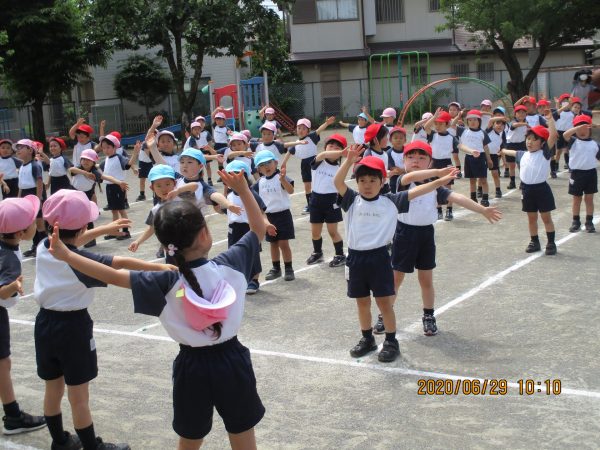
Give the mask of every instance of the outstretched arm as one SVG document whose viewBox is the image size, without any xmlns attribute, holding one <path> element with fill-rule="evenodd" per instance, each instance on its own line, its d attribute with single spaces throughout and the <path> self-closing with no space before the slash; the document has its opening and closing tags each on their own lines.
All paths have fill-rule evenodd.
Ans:
<svg viewBox="0 0 600 450">
<path fill-rule="evenodd" d="M 419 196 L 426 194 L 435 190 L 440 187 L 447 185 L 451 181 L 457 178 L 459 171 L 457 168 L 449 168 L 448 174 L 442 177 L 428 183 L 422 184 L 413 188 L 408 191 L 408 197 L 409 201 Z"/>
<path fill-rule="evenodd" d="M 478 213 L 482 215 L 492 224 L 500 220 L 503 214 L 495 207 L 484 207 L 476 202 L 468 198 L 463 195 L 453 191 L 449 196 L 448 200 L 454 204 L 456 204 L 472 211 Z"/>
<path fill-rule="evenodd" d="M 319 126 L 316 130 L 317 135 L 321 135 L 319 134 L 324 131 L 326 128 L 334 123 L 335 123 L 335 116 L 329 116 L 331 117 L 327 117 L 324 123 Z"/>
</svg>

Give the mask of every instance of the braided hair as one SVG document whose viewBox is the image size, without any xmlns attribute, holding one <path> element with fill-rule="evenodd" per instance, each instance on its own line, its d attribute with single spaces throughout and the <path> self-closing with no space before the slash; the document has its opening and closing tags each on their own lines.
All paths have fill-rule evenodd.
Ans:
<svg viewBox="0 0 600 450">
<path fill-rule="evenodd" d="M 195 275 L 182 253 L 183 250 L 192 246 L 199 232 L 206 227 L 206 221 L 200 209 L 193 202 L 183 201 L 178 202 L 169 202 L 160 208 L 154 218 L 154 224 L 155 233 L 160 243 L 166 248 L 170 245 L 175 247 L 173 256 L 176 264 L 187 283 L 197 295 L 203 296 L 203 292 Z M 217 340 L 221 335 L 222 323 L 219 322 L 210 326 Z"/>
</svg>

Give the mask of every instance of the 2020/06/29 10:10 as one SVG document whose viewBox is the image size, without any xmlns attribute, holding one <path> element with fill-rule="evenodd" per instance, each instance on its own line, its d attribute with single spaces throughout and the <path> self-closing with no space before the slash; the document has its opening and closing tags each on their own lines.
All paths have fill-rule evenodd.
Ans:
<svg viewBox="0 0 600 450">
<path fill-rule="evenodd" d="M 419 379 L 417 394 L 429 396 L 432 395 L 480 395 L 503 396 L 509 394 L 509 386 L 516 386 L 505 379 L 431 379 Z M 560 395 L 561 391 L 561 379 L 547 379 L 543 381 L 538 381 L 531 379 L 519 379 L 516 384 L 517 390 L 519 395 L 532 395 L 537 393 L 549 395 Z"/>
</svg>

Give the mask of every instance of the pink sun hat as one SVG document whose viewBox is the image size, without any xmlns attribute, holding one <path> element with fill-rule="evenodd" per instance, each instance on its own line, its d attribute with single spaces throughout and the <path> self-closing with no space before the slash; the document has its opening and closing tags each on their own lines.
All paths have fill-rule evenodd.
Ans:
<svg viewBox="0 0 600 450">
<path fill-rule="evenodd" d="M 99 214 L 98 206 L 93 202 L 89 200 L 84 192 L 80 191 L 65 189 L 61 189 L 46 200 L 42 208 L 43 217 L 51 226 L 58 222 L 60 228 L 67 230 L 77 230 L 81 229 L 98 218 Z"/>
<path fill-rule="evenodd" d="M 260 127 L 261 131 L 263 129 L 265 129 L 272 131 L 270 132 L 277 133 L 277 129 L 276 125 L 270 122 L 266 122 Z"/>
<path fill-rule="evenodd" d="M 312 125 L 309 119 L 305 118 L 302 118 L 298 120 L 296 126 L 303 125 L 310 130 Z"/>
<path fill-rule="evenodd" d="M 0 233 L 6 234 L 24 230 L 28 228 L 36 219 L 40 206 L 40 201 L 38 197 L 33 195 L 28 195 L 22 198 L 8 198 L 0 202 Z"/>
<path fill-rule="evenodd" d="M 391 107 L 389 107 L 384 109 L 380 117 L 383 118 L 387 118 L 385 117 L 392 118 L 396 118 L 396 116 L 397 114 L 395 109 Z"/>
<path fill-rule="evenodd" d="M 233 287 L 225 280 L 221 279 L 215 288 L 210 298 L 204 298 L 196 294 L 184 281 L 181 289 L 176 292 L 176 297 L 182 298 L 182 304 L 186 322 L 195 330 L 201 331 L 218 322 L 225 320 L 228 316 L 229 309 L 236 300 L 237 296 Z"/>
<path fill-rule="evenodd" d="M 234 133 L 230 138 L 230 142 L 235 141 L 241 141 L 247 144 L 248 143 L 248 139 L 246 135 L 240 132 L 241 133 Z"/>
<path fill-rule="evenodd" d="M 117 149 L 121 147 L 120 140 L 115 136 L 111 134 L 105 135 L 107 136 L 102 137 L 101 142 L 106 140 L 108 141 Z"/>
<path fill-rule="evenodd" d="M 82 151 L 80 158 L 83 158 L 96 162 L 99 160 L 98 154 L 94 150 L 90 149 L 85 149 L 87 150 Z"/>
<path fill-rule="evenodd" d="M 275 114 L 275 110 L 273 108 L 269 107 L 270 108 L 266 108 L 265 113 L 266 114 Z"/>
<path fill-rule="evenodd" d="M 216 118 L 214 119 L 226 119 L 226 115 L 222 112 L 217 112 L 219 113 L 216 113 L 214 117 Z"/>
</svg>

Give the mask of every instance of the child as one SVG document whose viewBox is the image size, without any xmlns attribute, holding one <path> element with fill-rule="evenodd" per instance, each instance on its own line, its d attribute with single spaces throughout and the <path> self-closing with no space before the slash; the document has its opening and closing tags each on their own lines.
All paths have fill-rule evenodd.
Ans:
<svg viewBox="0 0 600 450">
<path fill-rule="evenodd" d="M 289 240 L 295 238 L 293 219 L 290 210 L 290 196 L 294 191 L 293 181 L 287 177 L 285 168 L 277 170 L 277 161 L 273 153 L 267 150 L 262 150 L 255 155 L 255 163 L 261 176 L 253 188 L 261 198 L 266 206 L 267 219 L 276 229 L 276 236 L 267 235 L 266 240 L 270 243 L 271 257 L 273 266 L 264 279 L 271 280 L 281 277 L 281 257 L 284 262 L 284 281 L 291 281 L 295 279 L 294 271 L 292 265 L 292 255 Z"/>
<path fill-rule="evenodd" d="M 413 273 L 417 269 L 422 298 L 424 314 L 422 318 L 424 334 L 428 336 L 434 335 L 438 332 L 434 311 L 434 303 L 435 293 L 433 285 L 433 270 L 436 266 L 435 257 L 436 249 L 433 224 L 436 222 L 435 205 L 446 201 L 456 203 L 465 208 L 483 215 L 491 224 L 501 219 L 501 214 L 495 207 L 485 207 L 474 202 L 462 195 L 439 186 L 436 190 L 432 191 L 412 201 L 409 209 L 398 216 L 392 250 L 392 267 L 394 271 L 394 282 L 397 295 L 406 273 Z M 416 142 L 406 146 L 404 152 L 405 165 L 407 173 L 401 178 L 400 183 L 413 189 L 423 182 L 434 177 L 451 178 L 454 173 L 452 168 L 429 169 L 433 149 L 426 143 Z M 374 328 L 378 329 L 379 322 Z"/>
<path fill-rule="evenodd" d="M 256 180 L 259 178 L 254 162 L 254 152 L 250 149 L 249 149 L 247 136 L 241 133 L 235 133 L 230 137 L 229 146 L 223 155 L 227 166 L 231 162 L 236 160 L 244 163 L 250 168 L 251 174 L 247 174 L 248 176 L 253 175 Z"/>
<path fill-rule="evenodd" d="M 303 210 L 303 214 L 308 214 L 312 189 L 312 164 L 315 160 L 317 153 L 317 145 L 320 139 L 320 134 L 329 126 L 335 122 L 335 117 L 331 116 L 313 132 L 310 131 L 311 125 L 311 121 L 305 118 L 297 120 L 296 133 L 299 139 L 307 143 L 303 145 L 290 147 L 282 162 L 281 167 L 286 167 L 287 161 L 292 154 L 301 159 L 301 175 L 304 187 L 307 204 Z"/>
<path fill-rule="evenodd" d="M 485 207 L 489 207 L 489 200 L 487 176 L 488 167 L 491 171 L 494 165 L 490 155 L 489 147 L 490 139 L 486 132 L 481 129 L 481 113 L 477 110 L 471 110 L 466 114 L 467 127 L 459 127 L 457 130 L 457 137 L 459 141 L 459 149 L 466 152 L 464 176 L 469 179 L 470 185 L 471 199 L 477 203 L 477 183 L 482 189 L 482 196 L 481 205 Z M 485 158 L 480 158 L 482 155 L 485 151 Z"/>
<path fill-rule="evenodd" d="M 18 197 L 19 190 L 18 183 L 18 170 L 22 164 L 21 160 L 15 157 L 14 154 L 13 142 L 9 139 L 0 139 L 0 174 L 2 174 L 2 179 L 6 184 L 9 190 L 3 190 L 3 198 L 11 198 Z"/>
<path fill-rule="evenodd" d="M 388 130 L 388 132 L 390 132 L 394 126 L 394 124 L 397 114 L 395 109 L 391 107 L 389 107 L 384 109 L 380 117 L 381 118 L 383 119 L 383 123 Z"/>
<path fill-rule="evenodd" d="M 206 125 L 205 117 L 200 115 L 195 118 L 195 123 L 199 124 L 199 133 L 197 138 L 195 138 L 197 147 L 202 150 L 205 155 L 213 154 L 206 148 L 213 140 L 211 133 L 205 129 Z M 211 186 L 213 185 L 212 174 L 211 161 L 207 160 L 206 168 L 207 176 L 207 183 Z"/>
<path fill-rule="evenodd" d="M 594 85 L 590 84 L 591 78 L 587 73 L 583 73 L 578 76 L 578 80 L 574 81 L 574 86 L 570 96 L 577 97 L 582 100 L 581 101 L 582 108 L 587 110 L 589 106 L 588 97 L 589 99 L 589 94 L 597 89 Z"/>
<path fill-rule="evenodd" d="M 142 145 L 141 150 L 138 157 L 139 161 L 138 165 L 139 193 L 138 197 L 136 199 L 138 202 L 146 200 L 145 191 L 145 183 L 149 172 L 153 166 L 152 160 L 149 154 L 149 150 L 145 142 Z"/>
<path fill-rule="evenodd" d="M 419 140 L 423 142 L 427 142 L 427 132 L 425 131 L 424 124 L 434 115 L 430 112 L 427 112 L 422 115 L 422 119 L 414 124 L 413 133 L 411 140 L 412 143 L 416 140 Z"/>
<path fill-rule="evenodd" d="M 341 209 L 337 203 L 337 190 L 333 182 L 335 175 L 339 169 L 339 163 L 344 149 L 347 145 L 346 138 L 339 134 L 333 134 L 325 141 L 325 150 L 317 155 L 311 166 L 313 185 L 314 189 L 310 201 L 310 217 L 313 252 L 306 261 L 309 266 L 323 261 L 322 246 L 323 242 L 322 235 L 323 224 L 327 223 L 327 230 L 331 238 L 335 251 L 335 255 L 329 263 L 329 267 L 338 267 L 344 265 L 346 261 L 343 248 L 343 240 L 338 230 L 338 223 L 343 221 Z"/>
<path fill-rule="evenodd" d="M 502 116 L 495 117 L 491 117 L 488 122 L 488 128 L 485 130 L 490 140 L 488 147 L 492 161 L 492 166 L 491 171 L 495 187 L 495 198 L 502 198 L 502 194 L 500 184 L 500 176 L 499 153 L 500 149 L 506 147 L 506 135 L 505 131 L 506 123 L 506 119 Z"/>
<path fill-rule="evenodd" d="M 226 110 L 220 106 L 215 109 L 211 115 L 213 120 L 213 127 L 214 147 L 218 154 L 224 154 L 225 151 L 228 145 L 228 136 L 232 133 L 231 129 L 226 126 L 226 116 L 224 112 Z"/>
<path fill-rule="evenodd" d="M 120 147 L 120 143 L 117 138 L 110 134 L 103 137 L 100 144 L 102 152 L 107 156 L 100 166 L 104 174 L 112 178 L 105 178 L 106 186 L 106 194 L 108 205 L 108 210 L 110 210 L 114 221 L 120 218 L 127 219 L 128 217 L 126 210 L 125 199 L 125 194 L 129 186 L 125 181 L 126 171 L 130 169 L 133 157 L 128 161 L 122 156 L 117 154 L 116 150 Z M 104 238 L 105 240 L 112 239 L 122 240 L 132 238 L 128 228 L 124 228 L 123 233 L 118 236 L 108 234 Z"/>
<path fill-rule="evenodd" d="M 391 144 L 391 147 L 388 151 L 388 155 L 390 160 L 390 164 L 388 172 L 390 176 L 390 181 L 389 181 L 391 193 L 397 193 L 398 178 L 405 173 L 403 157 L 404 146 L 406 142 L 406 130 L 399 126 L 394 126 L 390 132 L 389 140 Z"/>
<path fill-rule="evenodd" d="M 431 145 L 433 158 L 432 159 L 432 169 L 441 169 L 452 166 L 452 156 L 458 149 L 458 141 L 456 137 L 450 133 L 449 126 L 452 119 L 449 113 L 439 108 L 436 111 L 424 125 L 424 129 L 427 136 L 427 143 Z M 442 209 L 442 204 L 437 205 L 438 220 L 453 221 L 453 207 L 452 203 L 447 203 L 445 218 Z M 446 188 L 451 189 L 454 182 L 451 178 Z M 435 131 L 431 130 L 435 124 Z"/>
<path fill-rule="evenodd" d="M 211 428 L 214 406 L 222 417 L 233 448 L 256 449 L 254 427 L 262 418 L 265 411 L 256 389 L 256 382 L 248 349 L 238 342 L 237 335 L 244 311 L 245 297 L 244 292 L 252 274 L 253 262 L 265 233 L 265 226 L 261 212 L 252 195 L 243 174 L 233 175 L 221 172 L 220 175 L 225 184 L 238 193 L 243 202 L 251 230 L 228 250 L 211 260 L 207 259 L 212 243 L 212 237 L 200 210 L 190 202 L 170 202 L 159 210 L 154 222 L 157 238 L 175 260 L 179 271 L 149 272 L 116 270 L 78 255 L 64 246 L 58 239 L 58 228 L 52 236 L 52 253 L 79 271 L 109 283 L 131 289 L 136 312 L 159 317 L 168 334 L 180 345 L 180 352 L 173 365 L 173 403 L 174 411 L 173 428 L 180 437 L 179 449 L 198 449 Z"/>
<path fill-rule="evenodd" d="M 565 153 L 565 162 L 568 163 L 568 144 L 563 137 L 564 132 L 572 127 L 572 123 L 575 116 L 571 109 L 570 94 L 564 93 L 557 98 L 555 97 L 556 109 L 553 113 L 553 116 L 558 135 L 555 154 L 551 163 L 551 177 L 556 179 L 559 166 L 560 158 L 563 152 Z"/>
<path fill-rule="evenodd" d="M 131 448 L 126 444 L 116 444 L 104 443 L 101 438 L 96 437 L 89 407 L 89 382 L 95 378 L 98 372 L 96 348 L 92 330 L 93 324 L 87 309 L 93 300 L 94 292 L 91 288 L 107 286 L 104 282 L 78 271 L 61 260 L 55 259 L 49 251 L 50 243 L 47 239 L 40 244 L 36 260 L 36 277 L 34 289 L 35 300 L 41 306 L 35 321 L 35 340 L 37 371 L 39 377 L 45 381 L 44 413 L 53 442 L 52 449 L 71 448 L 125 450 Z M 155 270 L 166 270 L 168 266 L 115 256 L 98 255 L 76 249 L 78 245 L 106 233 L 117 233 L 119 229 L 130 224 L 126 218 L 86 232 L 87 224 L 98 218 L 98 207 L 81 192 L 73 190 L 61 190 L 48 198 L 43 207 L 44 219 L 50 224 L 54 224 L 57 235 L 60 228 L 62 243 L 83 259 L 97 261 L 100 266 L 110 266 L 116 269 Z M 66 384 L 68 392 L 68 398 L 71 405 L 75 430 L 81 442 L 78 447 L 74 437 L 64 432 L 61 411 L 61 402 Z"/>
<path fill-rule="evenodd" d="M 447 179 L 443 178 L 427 185 L 418 187 L 411 191 L 379 195 L 387 173 L 383 161 L 371 155 L 360 159 L 360 146 L 355 144 L 350 148 L 345 150 L 347 158 L 335 176 L 334 182 L 339 194 L 342 198 L 340 207 L 347 213 L 345 221 L 348 244 L 347 272 L 348 297 L 356 299 L 360 327 L 363 336 L 357 345 L 350 350 L 350 355 L 355 358 L 361 357 L 377 348 L 371 325 L 371 291 L 374 296 L 385 326 L 386 337 L 378 357 L 380 362 L 392 362 L 400 355 L 399 344 L 396 338 L 396 320 L 393 308 L 394 286 L 389 254 L 386 247 L 392 239 L 398 213 L 408 211 L 409 201 L 419 195 L 429 192 L 439 185 L 447 183 Z M 358 192 L 349 188 L 344 181 L 354 162 Z"/>
<path fill-rule="evenodd" d="M 456 137 L 457 126 L 464 126 L 462 119 L 462 110 L 461 104 L 456 101 L 454 101 L 448 104 L 448 112 L 450 115 L 451 120 L 448 129 L 448 131 L 452 136 Z M 459 173 L 458 178 L 462 178 L 462 169 L 458 149 L 455 149 L 452 153 L 452 159 L 455 167 L 459 169 Z"/>
<path fill-rule="evenodd" d="M 17 300 L 17 295 L 23 295 L 21 267 L 21 253 L 18 248 L 21 240 L 31 240 L 36 232 L 36 217 L 40 207 L 39 197 L 29 195 L 22 198 L 12 198 L 6 199 L 0 203 L 0 399 L 3 405 L 4 414 L 3 421 L 3 434 L 10 435 L 36 430 L 45 426 L 45 418 L 37 416 L 33 416 L 21 410 L 15 396 L 11 376 L 10 326 L 7 308 L 14 306 Z"/>
<path fill-rule="evenodd" d="M 22 166 L 20 167 L 18 177 L 19 197 L 24 197 L 28 195 L 33 195 L 37 196 L 41 205 L 46 199 L 46 191 L 43 184 L 42 165 L 34 159 L 36 151 L 34 142 L 28 139 L 21 139 L 15 145 L 16 155 L 22 162 Z M 33 238 L 33 243 L 31 249 L 23 253 L 23 257 L 35 257 L 38 245 L 46 235 L 43 222 L 41 208 L 39 209 L 36 221 L 37 231 Z"/>
<path fill-rule="evenodd" d="M 525 119 L 527 114 L 527 108 L 523 105 L 517 105 L 514 109 L 514 119 L 509 124 L 509 128 L 506 134 L 507 145 L 506 149 L 517 151 L 526 151 L 526 136 L 528 129 L 528 124 Z M 510 181 L 506 189 L 516 189 L 515 176 L 516 161 L 512 153 L 514 152 L 502 152 L 509 167 Z"/>
<path fill-rule="evenodd" d="M 597 142 L 592 139 L 591 135 L 592 119 L 586 115 L 579 115 L 573 119 L 573 127 L 564 132 L 564 139 L 568 144 L 570 155 L 569 165 L 571 172 L 568 193 L 573 196 L 572 210 L 573 214 L 573 221 L 569 231 L 574 232 L 579 231 L 581 226 L 580 211 L 582 198 L 585 202 L 586 212 L 585 230 L 590 233 L 596 232 L 593 222 L 594 204 L 594 194 L 598 192 L 597 167 L 597 162 L 600 158 L 600 147 Z"/>
<path fill-rule="evenodd" d="M 250 143 L 250 148 L 255 152 L 268 151 L 272 153 L 278 163 L 280 159 L 280 155 L 286 153 L 288 148 L 300 145 L 304 145 L 308 144 L 308 140 L 300 140 L 283 143 L 275 140 L 276 128 L 271 122 L 266 122 L 260 127 L 261 138 L 261 142 Z"/>
<path fill-rule="evenodd" d="M 555 240 L 555 229 L 550 212 L 556 208 L 552 191 L 546 180 L 550 173 L 551 148 L 556 142 L 557 135 L 553 118 L 550 114 L 546 117 L 548 128 L 541 126 L 532 127 L 527 133 L 526 138 L 527 152 L 507 149 L 501 150 L 508 156 L 515 157 L 517 162 L 520 162 L 520 177 L 522 184 L 522 211 L 526 212 L 528 217 L 528 224 L 531 240 L 525 251 L 530 254 L 541 250 L 538 234 L 538 212 L 543 222 L 548 240 L 545 251 L 545 255 L 555 255 L 557 251 Z"/>
<path fill-rule="evenodd" d="M 480 111 L 482 116 L 481 119 L 481 129 L 487 130 L 489 126 L 489 121 L 492 115 L 492 102 L 488 99 L 484 99 L 480 105 Z"/>
<path fill-rule="evenodd" d="M 527 123 L 529 128 L 540 125 L 546 126 L 545 118 L 538 113 L 537 109 L 537 105 L 535 97 L 530 96 L 526 95 L 520 99 L 515 103 L 515 106 L 524 105 L 526 108 L 526 114 L 525 119 Z"/>
<path fill-rule="evenodd" d="M 73 125 L 69 131 L 69 135 L 70 139 L 76 139 L 77 141 L 73 149 L 72 157 L 73 161 L 79 161 L 81 156 L 81 152 L 86 149 L 94 149 L 96 145 L 95 143 L 91 141 L 91 136 L 93 133 L 93 128 L 85 123 L 85 119 L 79 118 L 77 122 Z"/>
<path fill-rule="evenodd" d="M 365 144 L 369 146 L 364 153 L 364 156 L 373 156 L 379 159 L 383 162 L 385 168 L 388 169 L 391 165 L 391 159 L 388 152 L 388 129 L 381 123 L 375 123 L 368 126 L 365 135 Z M 383 182 L 381 194 L 390 193 L 390 187 L 388 181 Z"/>
<path fill-rule="evenodd" d="M 359 144 L 365 144 L 364 136 L 368 125 L 374 122 L 373 118 L 368 114 L 368 109 L 364 106 L 361 108 L 362 112 L 357 115 L 357 119 L 358 125 L 350 124 L 345 122 L 339 121 L 338 123 L 343 127 L 348 129 L 352 134 L 353 136 L 354 143 Z"/>
<path fill-rule="evenodd" d="M 69 173 L 69 168 L 73 167 L 72 163 L 67 157 L 63 155 L 63 151 L 67 148 L 66 143 L 60 138 L 51 138 L 49 141 L 49 149 L 52 157 L 50 158 L 42 151 L 37 152 L 39 156 L 44 163 L 48 165 L 48 170 L 50 178 L 50 193 L 53 194 L 61 189 L 72 189 L 71 183 L 67 174 Z"/>
<path fill-rule="evenodd" d="M 275 136 L 277 138 L 280 133 L 281 126 L 275 118 L 276 113 L 273 107 L 265 106 L 259 112 L 259 116 L 263 123 L 270 123 L 274 125 L 276 129 Z"/>
</svg>

